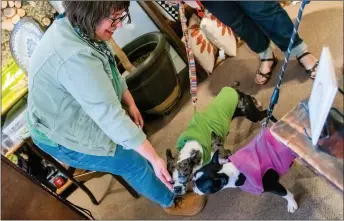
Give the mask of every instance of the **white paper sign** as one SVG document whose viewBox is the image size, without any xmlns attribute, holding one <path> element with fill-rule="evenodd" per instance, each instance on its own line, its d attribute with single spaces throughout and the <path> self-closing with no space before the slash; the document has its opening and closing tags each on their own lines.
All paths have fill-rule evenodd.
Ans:
<svg viewBox="0 0 344 221">
<path fill-rule="evenodd" d="M 310 98 L 308 104 L 309 108 L 312 145 L 316 146 L 332 105 L 336 94 L 338 89 L 333 63 L 332 57 L 328 47 L 324 47 L 321 56 L 318 68 L 312 90 Z"/>
</svg>

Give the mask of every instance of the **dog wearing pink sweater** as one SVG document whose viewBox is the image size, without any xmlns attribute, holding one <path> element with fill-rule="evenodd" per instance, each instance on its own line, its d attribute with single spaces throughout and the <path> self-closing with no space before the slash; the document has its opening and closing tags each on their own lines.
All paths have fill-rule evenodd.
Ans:
<svg viewBox="0 0 344 221">
<path fill-rule="evenodd" d="M 228 162 L 221 164 L 218 158 L 218 152 L 213 155 L 211 162 L 195 172 L 193 178 L 193 191 L 201 195 L 206 194 L 212 194 L 227 188 L 239 188 L 247 192 L 257 195 L 267 192 L 271 192 L 284 198 L 288 201 L 288 212 L 293 213 L 298 207 L 293 195 L 284 187 L 279 182 L 279 177 L 287 173 L 296 157 L 292 151 L 286 146 L 274 138 L 269 129 L 266 129 L 246 146 L 242 148 L 228 158 Z"/>
</svg>

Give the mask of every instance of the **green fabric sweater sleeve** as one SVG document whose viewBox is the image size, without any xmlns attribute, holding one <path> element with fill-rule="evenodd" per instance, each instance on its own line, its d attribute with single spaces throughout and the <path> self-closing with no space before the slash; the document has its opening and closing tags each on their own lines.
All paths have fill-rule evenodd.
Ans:
<svg viewBox="0 0 344 221">
<path fill-rule="evenodd" d="M 229 126 L 238 103 L 238 95 L 235 89 L 228 87 L 224 87 L 221 91 L 209 105 L 204 112 L 196 113 L 189 124 L 187 128 L 179 138 L 177 141 L 177 148 L 179 152 L 182 149 L 187 141 L 195 140 L 199 142 L 203 149 L 203 163 L 205 164 L 209 162 L 211 154 L 211 133 L 213 132 L 217 135 L 225 139 L 229 132 Z"/>
</svg>

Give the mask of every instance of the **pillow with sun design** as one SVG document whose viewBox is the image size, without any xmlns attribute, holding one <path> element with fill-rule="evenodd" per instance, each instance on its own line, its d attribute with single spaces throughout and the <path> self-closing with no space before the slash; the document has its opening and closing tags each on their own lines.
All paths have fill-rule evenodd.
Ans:
<svg viewBox="0 0 344 221">
<path fill-rule="evenodd" d="M 205 16 L 202 18 L 200 26 L 202 31 L 206 34 L 206 36 L 212 44 L 214 44 L 217 48 L 221 50 L 221 49 L 229 56 L 236 56 L 237 50 L 237 48 L 235 36 L 230 27 L 227 26 L 219 20 L 212 14 L 206 10 L 205 11 Z"/>
<path fill-rule="evenodd" d="M 189 20 L 188 31 L 191 50 L 193 51 L 195 58 L 206 71 L 209 75 L 213 71 L 218 50 L 207 38 L 204 32 L 201 30 L 200 25 L 200 21 L 199 17 L 195 14 L 193 14 Z"/>
</svg>

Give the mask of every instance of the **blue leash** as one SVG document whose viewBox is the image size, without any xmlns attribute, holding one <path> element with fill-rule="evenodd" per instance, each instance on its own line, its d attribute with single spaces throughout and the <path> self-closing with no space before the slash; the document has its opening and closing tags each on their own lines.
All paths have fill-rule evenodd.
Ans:
<svg viewBox="0 0 344 221">
<path fill-rule="evenodd" d="M 270 101 L 269 107 L 267 111 L 267 116 L 266 121 L 262 123 L 263 128 L 266 128 L 272 116 L 272 113 L 276 104 L 278 103 L 280 88 L 280 86 L 283 80 L 284 75 L 288 62 L 292 47 L 293 46 L 295 37 L 298 31 L 300 20 L 301 22 L 302 15 L 306 4 L 310 3 L 310 1 L 307 1 L 303 0 L 298 13 L 298 14 L 296 22 L 295 22 L 293 31 L 288 47 L 287 51 L 285 54 L 284 64 L 283 65 L 281 71 L 279 75 L 279 79 L 277 85 L 276 85 L 272 95 Z"/>
</svg>

